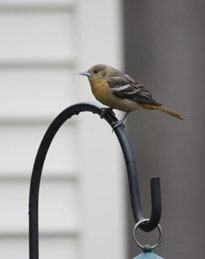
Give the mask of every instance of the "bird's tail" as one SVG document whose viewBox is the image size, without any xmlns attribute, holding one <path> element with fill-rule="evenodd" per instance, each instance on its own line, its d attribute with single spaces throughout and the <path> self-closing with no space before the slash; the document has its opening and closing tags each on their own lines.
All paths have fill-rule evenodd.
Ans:
<svg viewBox="0 0 205 259">
<path fill-rule="evenodd" d="M 144 105 L 140 105 L 145 109 L 150 110 L 158 110 L 168 114 L 179 119 L 183 120 L 187 119 L 185 117 L 177 113 L 170 110 L 163 106 L 159 106 L 147 104 L 142 104 Z"/>
</svg>

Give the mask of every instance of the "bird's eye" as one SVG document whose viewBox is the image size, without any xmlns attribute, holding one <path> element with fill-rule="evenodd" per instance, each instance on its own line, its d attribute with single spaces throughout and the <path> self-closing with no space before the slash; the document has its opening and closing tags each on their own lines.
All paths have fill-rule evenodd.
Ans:
<svg viewBox="0 0 205 259">
<path fill-rule="evenodd" d="M 93 73 L 97 74 L 99 72 L 96 70 L 94 70 Z"/>
</svg>

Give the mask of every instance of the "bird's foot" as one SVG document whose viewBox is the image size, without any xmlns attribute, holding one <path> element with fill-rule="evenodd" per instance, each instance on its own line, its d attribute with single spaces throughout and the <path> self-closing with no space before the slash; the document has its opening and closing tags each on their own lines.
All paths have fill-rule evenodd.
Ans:
<svg viewBox="0 0 205 259">
<path fill-rule="evenodd" d="M 114 116 L 114 113 L 112 109 L 113 108 L 108 107 L 110 108 L 101 108 L 100 118 L 103 119 L 106 113 L 109 112 L 111 112 Z"/>
<path fill-rule="evenodd" d="M 124 125 L 122 120 L 117 121 L 113 122 L 111 124 L 113 130 L 111 131 L 114 131 L 117 127 L 122 126 L 123 126 L 124 129 L 125 127 L 125 125 Z"/>
</svg>

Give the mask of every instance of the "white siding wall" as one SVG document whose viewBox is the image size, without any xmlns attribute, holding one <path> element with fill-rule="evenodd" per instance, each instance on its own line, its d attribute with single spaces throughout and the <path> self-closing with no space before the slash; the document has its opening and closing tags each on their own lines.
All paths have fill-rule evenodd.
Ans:
<svg viewBox="0 0 205 259">
<path fill-rule="evenodd" d="M 0 257 L 6 259 L 21 259 L 28 258 L 28 201 L 29 181 L 36 152 L 45 131 L 52 119 L 64 108 L 74 103 L 82 101 L 93 101 L 86 79 L 78 76 L 77 71 L 84 70 L 91 65 L 97 63 L 108 63 L 119 67 L 122 66 L 121 25 L 121 5 L 120 0 L 75 0 L 0 0 L 0 178 Z M 73 119 L 63 127 L 57 135 L 48 154 L 44 169 L 40 195 L 40 258 L 49 259 L 59 258 L 63 259 L 94 258 L 102 259 L 106 258 L 119 259 L 125 258 L 126 244 L 124 226 L 124 180 L 121 152 L 115 137 L 108 126 L 96 116 L 82 113 L 77 119 Z"/>
</svg>

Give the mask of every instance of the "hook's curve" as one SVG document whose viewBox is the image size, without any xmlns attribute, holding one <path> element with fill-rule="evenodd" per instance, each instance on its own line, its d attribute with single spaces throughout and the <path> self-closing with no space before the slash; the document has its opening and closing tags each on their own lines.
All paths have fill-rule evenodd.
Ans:
<svg viewBox="0 0 205 259">
<path fill-rule="evenodd" d="M 29 259 L 38 259 L 38 253 L 39 245 L 38 241 L 39 237 L 38 220 L 38 208 L 39 192 L 41 176 L 44 163 L 49 147 L 55 135 L 64 122 L 69 119 L 74 115 L 77 115 L 82 112 L 86 111 L 95 113 L 101 116 L 103 107 L 95 104 L 87 103 L 78 103 L 67 108 L 58 115 L 49 126 L 42 140 L 37 153 L 33 168 L 30 185 L 29 202 Z M 137 174 L 134 157 L 129 140 L 125 131 L 124 132 L 123 124 L 113 129 L 120 143 L 125 160 L 127 170 L 130 193 L 131 205 L 135 221 L 138 222 L 144 218 L 142 212 L 140 197 Z M 150 220 L 140 226 L 141 230 L 148 232 L 154 229 L 159 223 L 161 215 L 161 206 L 160 183 L 159 177 L 151 178 L 151 190 L 152 210 Z M 112 127 L 118 120 L 112 111 L 108 111 L 102 115 L 103 117 Z"/>
</svg>

